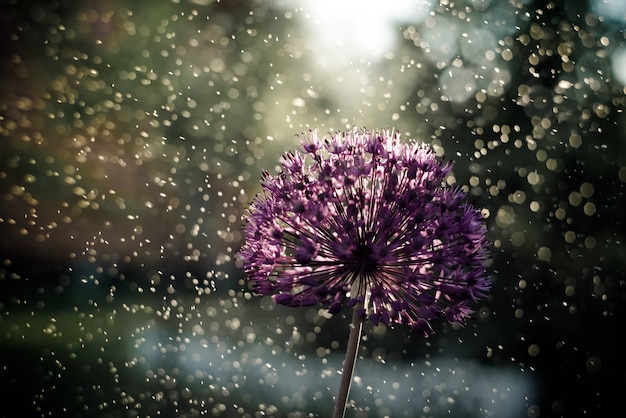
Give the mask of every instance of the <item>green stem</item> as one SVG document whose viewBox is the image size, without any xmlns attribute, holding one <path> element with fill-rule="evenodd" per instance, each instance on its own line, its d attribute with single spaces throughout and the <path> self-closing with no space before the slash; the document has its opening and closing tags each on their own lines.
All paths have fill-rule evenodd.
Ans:
<svg viewBox="0 0 626 418">
<path fill-rule="evenodd" d="M 352 315 L 352 320 L 347 349 L 344 361 L 341 380 L 334 411 L 333 418 L 343 418 L 344 415 L 352 380 L 353 372 L 356 361 L 360 341 L 363 322 L 359 315 L 359 310 L 363 308 L 363 303 L 358 303 L 354 308 Z"/>
</svg>

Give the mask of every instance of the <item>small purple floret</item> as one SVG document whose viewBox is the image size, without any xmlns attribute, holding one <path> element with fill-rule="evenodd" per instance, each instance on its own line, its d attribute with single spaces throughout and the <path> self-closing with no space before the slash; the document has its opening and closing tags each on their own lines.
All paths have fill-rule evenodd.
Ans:
<svg viewBox="0 0 626 418">
<path fill-rule="evenodd" d="M 427 144 L 403 144 L 398 132 L 357 130 L 330 135 L 320 140 L 314 131 L 303 135 L 302 150 L 281 157 L 282 171 L 274 177 L 265 172 L 262 179 L 263 192 L 255 198 L 245 216 L 244 243 L 238 255 L 256 294 L 273 296 L 274 302 L 290 306 L 326 305 L 331 314 L 339 312 L 344 304 L 354 307 L 358 301 L 366 304 L 360 314 L 376 324 L 407 324 L 425 336 L 433 332 L 430 321 L 442 317 L 455 324 L 463 324 L 473 312 L 467 304 L 485 298 L 491 286 L 484 265 L 489 256 L 486 231 L 480 211 L 465 201 L 465 194 L 458 186 L 446 187 L 445 179 L 452 167 L 438 159 Z"/>
</svg>

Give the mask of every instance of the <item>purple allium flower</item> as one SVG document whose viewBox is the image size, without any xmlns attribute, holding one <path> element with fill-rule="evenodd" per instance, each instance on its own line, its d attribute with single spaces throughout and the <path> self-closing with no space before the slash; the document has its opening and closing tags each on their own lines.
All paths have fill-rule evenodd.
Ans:
<svg viewBox="0 0 626 418">
<path fill-rule="evenodd" d="M 489 253 L 481 212 L 464 201 L 465 193 L 458 187 L 447 187 L 443 181 L 453 166 L 438 160 L 427 144 L 403 144 L 398 132 L 354 130 L 318 138 L 315 132 L 303 134 L 301 150 L 281 157 L 282 171 L 275 177 L 266 172 L 262 175 L 263 191 L 252 202 L 245 217 L 244 244 L 238 254 L 255 292 L 261 295 L 273 295 L 274 302 L 290 306 L 327 305 L 329 313 L 337 313 L 345 302 L 353 308 L 359 302 L 363 304 L 360 315 L 376 324 L 404 323 L 427 335 L 433 332 L 429 321 L 443 315 L 450 323 L 462 324 L 473 313 L 467 304 L 485 297 L 490 285 L 484 265 Z"/>
</svg>

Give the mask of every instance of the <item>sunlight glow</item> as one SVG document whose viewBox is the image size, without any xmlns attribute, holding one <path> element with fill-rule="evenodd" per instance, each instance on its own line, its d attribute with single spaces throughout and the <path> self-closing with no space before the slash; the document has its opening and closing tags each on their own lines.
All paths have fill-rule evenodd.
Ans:
<svg viewBox="0 0 626 418">
<path fill-rule="evenodd" d="M 317 50 L 323 64 L 330 58 L 335 59 L 339 57 L 346 59 L 364 58 L 371 59 L 381 58 L 389 51 L 393 49 L 394 39 L 400 38 L 400 23 L 407 23 L 415 24 L 421 22 L 428 14 L 432 8 L 431 2 L 424 0 L 401 0 L 390 2 L 382 2 L 374 0 L 347 0 L 343 1 L 329 0 L 320 0 L 302 5 L 302 10 L 308 18 L 309 28 L 313 33 L 312 39 L 315 45 L 310 45 Z"/>
</svg>

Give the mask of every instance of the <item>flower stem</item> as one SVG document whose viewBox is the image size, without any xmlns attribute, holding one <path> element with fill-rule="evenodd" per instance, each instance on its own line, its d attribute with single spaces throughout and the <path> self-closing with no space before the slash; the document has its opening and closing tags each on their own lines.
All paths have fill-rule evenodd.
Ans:
<svg viewBox="0 0 626 418">
<path fill-rule="evenodd" d="M 352 380 L 353 372 L 356 361 L 360 341 L 363 322 L 358 312 L 363 308 L 363 303 L 357 303 L 353 310 L 351 328 L 343 366 L 341 381 L 334 411 L 333 418 L 343 418 L 344 415 Z"/>
</svg>

